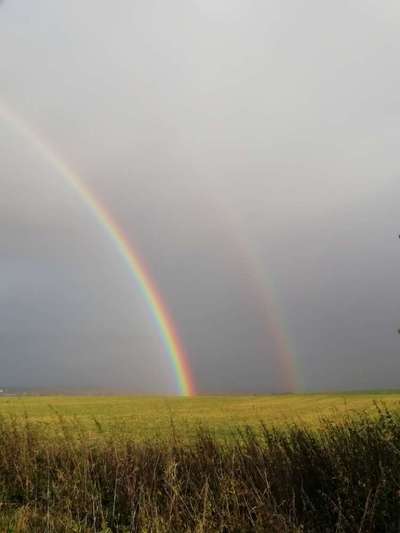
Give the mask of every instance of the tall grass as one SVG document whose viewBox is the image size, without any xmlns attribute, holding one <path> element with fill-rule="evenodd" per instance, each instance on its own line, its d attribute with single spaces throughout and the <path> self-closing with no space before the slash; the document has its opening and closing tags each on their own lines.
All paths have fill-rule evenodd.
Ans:
<svg viewBox="0 0 400 533">
<path fill-rule="evenodd" d="M 378 416 L 362 415 L 333 422 L 325 421 L 318 431 L 293 425 L 284 430 L 260 426 L 259 431 L 239 429 L 225 442 L 216 440 L 210 431 L 202 429 L 191 444 L 183 444 L 176 433 L 167 441 L 136 443 L 132 440 L 121 441 L 106 434 L 94 440 L 83 430 L 79 431 L 60 420 L 61 437 L 49 437 L 27 419 L 0 418 L 0 531 L 112 532 L 224 532 L 239 531 L 288 532 L 400 532 L 400 415 L 378 407 Z"/>
</svg>

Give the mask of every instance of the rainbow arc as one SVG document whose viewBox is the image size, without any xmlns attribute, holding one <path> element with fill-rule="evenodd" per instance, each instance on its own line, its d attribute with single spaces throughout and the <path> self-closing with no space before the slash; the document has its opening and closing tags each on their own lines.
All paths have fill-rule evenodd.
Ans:
<svg viewBox="0 0 400 533">
<path fill-rule="evenodd" d="M 4 105 L 0 105 L 0 118 L 8 123 L 21 135 L 34 146 L 43 159 L 49 163 L 70 185 L 89 209 L 110 238 L 129 269 L 136 284 L 146 301 L 152 317 L 157 327 L 167 355 L 172 365 L 180 395 L 191 396 L 197 394 L 188 358 L 173 319 L 154 281 L 139 254 L 113 216 L 103 203 L 87 185 L 79 174 L 67 164 L 59 154 L 52 148 L 50 144 L 19 116 Z"/>
</svg>

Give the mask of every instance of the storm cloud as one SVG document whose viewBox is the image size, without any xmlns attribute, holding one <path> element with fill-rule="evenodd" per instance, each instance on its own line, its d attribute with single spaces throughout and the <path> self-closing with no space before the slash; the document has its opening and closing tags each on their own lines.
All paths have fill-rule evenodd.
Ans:
<svg viewBox="0 0 400 533">
<path fill-rule="evenodd" d="M 388 388 L 399 387 L 400 341 L 397 332 L 400 322 L 399 257 L 400 139 L 400 7 L 396 1 L 205 0 L 35 1 L 12 0 L 0 4 L 0 103 L 22 116 L 76 170 L 107 207 L 145 259 L 182 335 L 200 393 L 282 392 L 288 389 L 288 365 L 293 368 L 297 390 Z M 157 330 L 135 282 L 106 233 L 65 180 L 12 125 L 0 120 L 0 385 L 28 387 L 109 387 L 141 392 L 175 393 L 176 383 Z"/>
</svg>

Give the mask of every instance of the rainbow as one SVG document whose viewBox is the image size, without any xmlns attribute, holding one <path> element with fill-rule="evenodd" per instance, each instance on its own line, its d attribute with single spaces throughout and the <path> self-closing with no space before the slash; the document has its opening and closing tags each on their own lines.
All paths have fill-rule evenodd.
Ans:
<svg viewBox="0 0 400 533">
<path fill-rule="evenodd" d="M 294 348 L 294 344 L 285 327 L 287 321 L 278 303 L 279 299 L 273 284 L 267 282 L 273 277 L 265 274 L 265 266 L 260 259 L 260 255 L 247 237 L 248 233 L 242 221 L 224 198 L 219 197 L 217 202 L 214 195 L 205 189 L 208 194 L 207 199 L 213 207 L 214 213 L 218 218 L 221 227 L 230 230 L 225 232 L 224 238 L 227 242 L 231 241 L 234 248 L 240 252 L 240 256 L 246 264 L 246 278 L 249 289 L 253 294 L 259 309 L 260 319 L 264 321 L 268 335 L 272 335 L 275 344 L 280 370 L 280 377 L 283 390 L 287 392 L 300 392 L 304 386 L 300 364 Z"/>
<path fill-rule="evenodd" d="M 56 169 L 59 174 L 67 181 L 90 210 L 112 241 L 119 254 L 123 258 L 144 298 L 159 332 L 167 355 L 172 365 L 180 395 L 191 396 L 197 394 L 188 358 L 171 315 L 158 290 L 144 262 L 112 215 L 101 201 L 85 183 L 81 176 L 66 163 L 44 138 L 40 135 L 19 116 L 7 106 L 3 104 L 0 107 L 0 118 L 12 126 L 20 134 L 31 143 L 45 160 Z"/>
</svg>

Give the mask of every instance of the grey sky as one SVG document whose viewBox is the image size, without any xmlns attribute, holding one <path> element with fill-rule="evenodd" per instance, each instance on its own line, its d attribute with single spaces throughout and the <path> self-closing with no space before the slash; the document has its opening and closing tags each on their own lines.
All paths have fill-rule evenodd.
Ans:
<svg viewBox="0 0 400 533">
<path fill-rule="evenodd" d="M 298 370 L 298 385 L 306 390 L 333 388 L 387 388 L 400 386 L 400 340 L 396 333 L 400 320 L 400 293 L 398 289 L 400 168 L 398 144 L 400 134 L 400 7 L 396 0 L 306 0 L 197 0 L 41 1 L 5 0 L 0 6 L 0 102 L 7 103 L 56 147 L 107 205 L 144 256 L 174 316 L 188 350 L 198 386 L 201 392 L 276 392 L 286 389 L 276 334 L 268 318 L 274 316 L 292 349 Z M 128 388 L 135 392 L 175 392 L 174 379 L 146 306 L 119 256 L 101 228 L 63 180 L 13 128 L 0 121 L 0 380 L 2 386 L 104 386 Z"/>
</svg>

